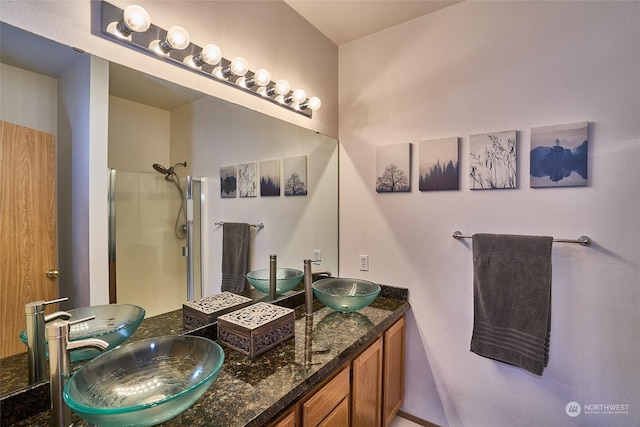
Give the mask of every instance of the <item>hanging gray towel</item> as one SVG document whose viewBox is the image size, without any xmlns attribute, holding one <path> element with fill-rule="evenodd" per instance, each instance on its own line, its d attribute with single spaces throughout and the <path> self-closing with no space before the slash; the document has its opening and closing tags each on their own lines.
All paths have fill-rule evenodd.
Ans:
<svg viewBox="0 0 640 427">
<path fill-rule="evenodd" d="M 520 367 L 537 375 L 541 375 L 548 362 L 551 307 L 551 277 L 552 268 L 551 255 L 553 238 L 544 236 L 529 236 L 474 234 L 473 239 L 474 298 L 474 323 L 471 344 L 471 351 L 479 355 Z"/>
<path fill-rule="evenodd" d="M 248 289 L 249 285 L 246 279 L 246 275 L 248 271 L 249 259 L 250 235 L 250 228 L 248 223 L 233 223 L 223 222 L 223 229 L 222 275 L 221 290 L 235 293 L 239 293 Z"/>
</svg>

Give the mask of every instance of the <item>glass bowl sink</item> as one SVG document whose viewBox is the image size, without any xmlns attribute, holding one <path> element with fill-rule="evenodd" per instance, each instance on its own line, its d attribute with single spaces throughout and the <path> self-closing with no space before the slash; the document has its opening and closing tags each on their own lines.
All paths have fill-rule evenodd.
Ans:
<svg viewBox="0 0 640 427">
<path fill-rule="evenodd" d="M 132 425 L 147 426 L 158 424 L 174 417 L 194 404 L 216 379 L 224 360 L 224 353 L 220 345 L 206 338 L 194 336 L 166 336 L 128 343 L 106 352 L 88 362 L 74 374 L 66 384 L 63 395 L 66 403 L 76 414 L 95 425 L 122 426 Z"/>
<path fill-rule="evenodd" d="M 137 329 L 143 321 L 145 314 L 145 310 L 135 305 L 125 304 L 108 304 L 74 309 L 66 311 L 72 316 L 70 320 L 82 319 L 94 315 L 95 319 L 75 325 L 70 325 L 70 341 L 91 338 L 99 338 L 109 343 L 107 350 L 114 348 L 128 339 Z M 92 348 L 83 348 L 70 351 L 72 361 L 87 360 L 95 357 L 104 351 Z M 21 340 L 26 346 L 27 342 L 26 329 L 19 334 Z M 48 354 L 48 345 L 46 349 Z"/>
<path fill-rule="evenodd" d="M 381 290 L 379 285 L 365 280 L 344 278 L 326 278 L 313 282 L 312 287 L 315 295 L 324 305 L 334 310 L 342 312 L 352 312 L 357 311 L 371 304 L 377 297 Z"/>
<path fill-rule="evenodd" d="M 293 289 L 302 281 L 304 273 L 299 270 L 287 268 L 276 268 L 276 294 L 279 295 Z M 249 272 L 246 276 L 248 281 L 259 291 L 267 294 L 269 293 L 270 269 L 261 269 Z"/>
</svg>

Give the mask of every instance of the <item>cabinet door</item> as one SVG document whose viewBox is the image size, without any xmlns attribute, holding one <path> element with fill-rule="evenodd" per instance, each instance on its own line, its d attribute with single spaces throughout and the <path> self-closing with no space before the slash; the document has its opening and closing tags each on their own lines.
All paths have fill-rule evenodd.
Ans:
<svg viewBox="0 0 640 427">
<path fill-rule="evenodd" d="M 403 399 L 403 393 L 405 342 L 405 317 L 403 317 L 384 333 L 384 367 L 383 390 L 383 419 L 385 427 L 388 427 L 402 405 Z"/>
<path fill-rule="evenodd" d="M 376 427 L 381 425 L 382 405 L 382 371 L 383 367 L 382 338 L 378 338 L 375 342 L 362 353 L 354 359 L 352 366 L 353 372 L 352 395 L 352 421 L 351 425 L 355 427 Z"/>
</svg>

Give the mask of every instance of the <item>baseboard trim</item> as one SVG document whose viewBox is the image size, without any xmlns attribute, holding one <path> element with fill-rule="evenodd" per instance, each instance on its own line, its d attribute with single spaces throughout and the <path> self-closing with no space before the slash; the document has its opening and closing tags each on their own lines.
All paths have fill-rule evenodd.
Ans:
<svg viewBox="0 0 640 427">
<path fill-rule="evenodd" d="M 437 425 L 432 423 L 415 416 L 407 413 L 400 410 L 399 412 L 398 410 L 397 416 L 401 417 L 420 425 L 426 427 L 440 427 Z"/>
</svg>

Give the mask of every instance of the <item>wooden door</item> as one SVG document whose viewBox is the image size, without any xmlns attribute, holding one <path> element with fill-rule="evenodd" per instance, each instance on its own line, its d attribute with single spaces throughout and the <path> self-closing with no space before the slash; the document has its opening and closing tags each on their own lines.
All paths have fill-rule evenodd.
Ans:
<svg viewBox="0 0 640 427">
<path fill-rule="evenodd" d="M 57 279 L 47 277 L 47 270 L 56 270 L 57 259 L 56 246 L 55 136 L 7 122 L 0 121 L 1 133 L 0 156 L 0 170 L 2 174 L 0 181 L 0 302 L 0 358 L 26 351 L 26 347 L 19 339 L 19 334 L 25 327 L 24 304 L 34 301 L 49 301 L 57 298 Z M 51 306 L 48 311 L 56 308 Z"/>
<path fill-rule="evenodd" d="M 383 403 L 383 423 L 384 427 L 388 427 L 391 423 L 402 405 L 403 401 L 404 369 L 405 345 L 405 317 L 404 316 L 385 332 L 383 345 L 384 351 Z"/>
<path fill-rule="evenodd" d="M 352 394 L 352 414 L 351 425 L 355 427 L 376 427 L 381 426 L 382 406 L 382 364 L 383 360 L 382 347 L 382 338 L 378 338 L 374 343 L 358 356 L 354 359 L 352 367 L 353 371 Z"/>
</svg>

